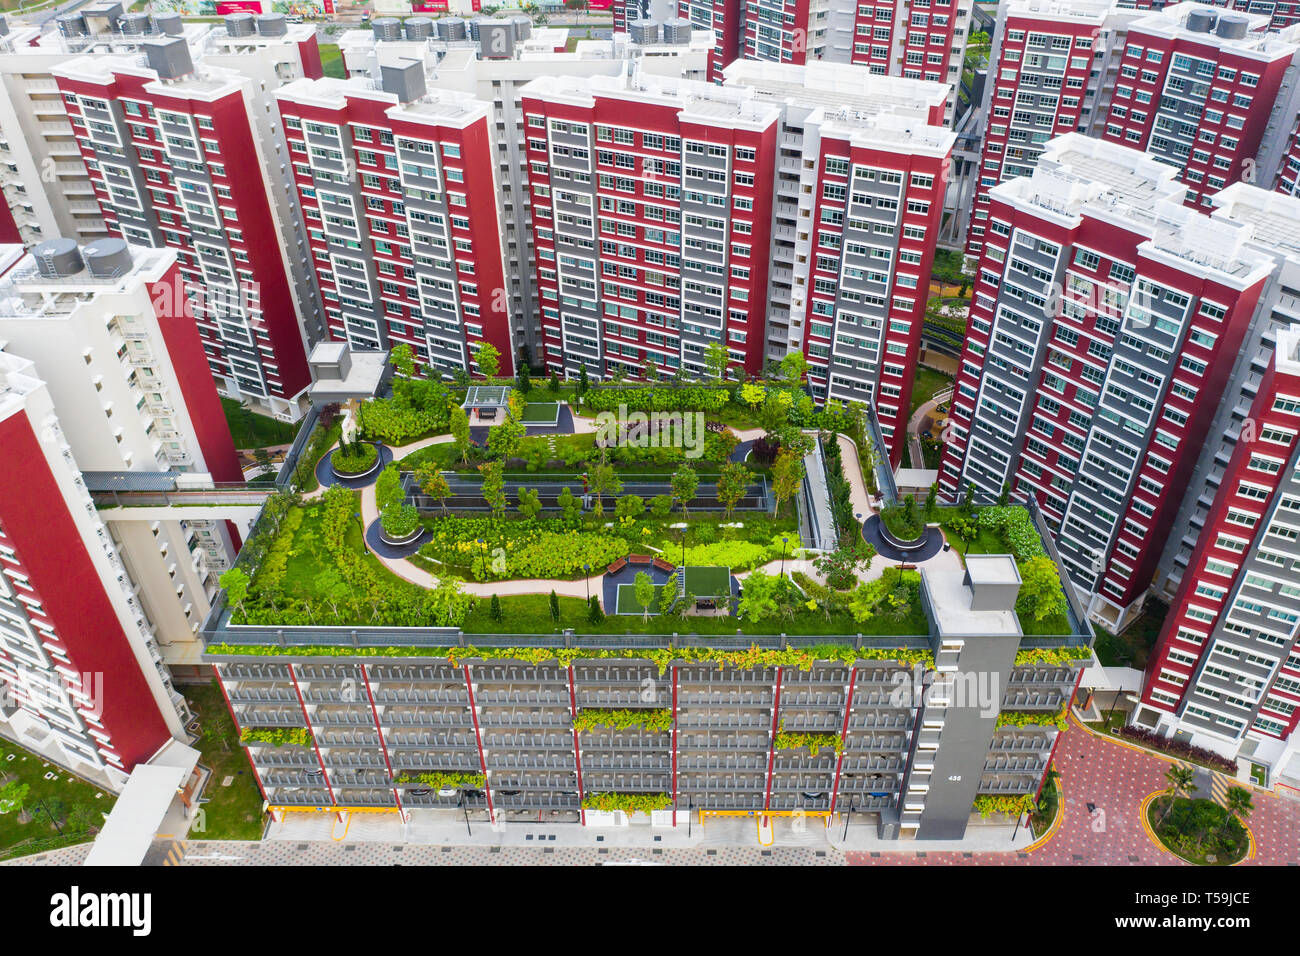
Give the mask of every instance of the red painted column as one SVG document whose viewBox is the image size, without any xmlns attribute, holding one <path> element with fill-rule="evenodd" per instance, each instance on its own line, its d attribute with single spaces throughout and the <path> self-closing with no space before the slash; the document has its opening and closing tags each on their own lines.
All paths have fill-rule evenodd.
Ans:
<svg viewBox="0 0 1300 956">
<path fill-rule="evenodd" d="M 580 800 L 580 816 L 581 822 L 585 827 L 585 808 L 581 808 L 581 802 L 585 795 L 582 779 L 582 773 L 579 740 L 579 732 L 575 725 L 571 728 L 572 733 L 577 781 Z M 571 721 L 575 720 L 577 715 L 576 696 L 574 681 L 573 668 L 571 664 L 567 668 L 569 694 L 570 698 Z"/>
<path fill-rule="evenodd" d="M 771 734 L 772 738 L 769 750 L 769 759 L 764 807 L 763 820 L 767 819 L 767 812 L 770 807 L 770 797 L 774 770 L 775 748 L 775 737 L 778 731 L 779 704 L 781 687 L 782 667 L 778 665 L 774 696 L 773 713 Z"/>
<path fill-rule="evenodd" d="M 856 677 L 856 666 L 850 665 L 850 678 L 845 705 L 845 712 L 841 737 L 841 749 L 837 759 L 831 799 L 829 807 L 831 813 L 835 811 L 838 788 L 844 756 L 844 744 L 847 738 L 847 732 L 853 703 L 853 699 Z"/>
<path fill-rule="evenodd" d="M 487 770 L 481 742 L 481 734 L 477 716 L 474 696 L 470 674 L 469 665 L 465 664 L 462 668 L 468 694 L 472 721 L 476 739 L 476 745 L 485 782 L 484 789 L 488 805 L 490 819 L 495 824 L 495 816 L 491 794 L 491 790 L 487 780 Z"/>
<path fill-rule="evenodd" d="M 338 801 L 333 789 L 318 746 L 316 733 L 306 709 L 293 665 L 288 665 L 290 676 L 311 737 L 313 749 L 316 754 L 320 768 L 333 804 L 337 809 Z"/>
<path fill-rule="evenodd" d="M 678 716 L 678 668 L 674 665 L 672 669 L 673 673 L 672 686 L 672 717 L 673 721 L 671 735 L 671 763 L 673 811 L 673 827 L 676 827 L 677 802 L 678 796 L 677 768 L 678 734 L 677 720 Z"/>
<path fill-rule="evenodd" d="M 378 719 L 376 706 L 374 702 L 372 690 L 368 680 L 367 666 L 362 663 L 359 667 L 361 672 L 367 695 L 367 700 L 370 706 L 386 767 L 390 776 L 390 780 L 394 780 L 395 776 L 384 738 L 383 732 Z M 394 785 L 393 792 L 399 811 L 404 813 L 398 789 Z"/>
</svg>

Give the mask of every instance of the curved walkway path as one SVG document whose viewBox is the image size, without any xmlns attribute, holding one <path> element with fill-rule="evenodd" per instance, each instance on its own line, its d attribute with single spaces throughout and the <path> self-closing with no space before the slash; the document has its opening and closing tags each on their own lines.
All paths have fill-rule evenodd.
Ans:
<svg viewBox="0 0 1300 956">
<path fill-rule="evenodd" d="M 935 528 L 926 528 L 925 543 L 917 550 L 904 550 L 898 548 L 886 540 L 882 532 L 882 519 L 878 514 L 872 514 L 863 523 L 861 531 L 863 539 L 874 548 L 877 554 L 892 561 L 910 563 L 915 563 L 928 560 L 941 552 L 945 541 L 942 530 Z"/>
</svg>

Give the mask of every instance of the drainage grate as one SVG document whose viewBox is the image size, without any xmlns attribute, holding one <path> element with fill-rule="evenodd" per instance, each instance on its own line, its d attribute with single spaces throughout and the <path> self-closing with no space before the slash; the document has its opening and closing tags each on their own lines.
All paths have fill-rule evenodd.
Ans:
<svg viewBox="0 0 1300 956">
<path fill-rule="evenodd" d="M 598 848 L 598 854 L 609 854 L 609 848 Z"/>
<path fill-rule="evenodd" d="M 917 851 L 915 856 L 919 859 L 923 859 L 927 858 L 927 853 L 923 851 Z"/>
<path fill-rule="evenodd" d="M 966 851 L 962 853 L 963 858 L 969 859 L 973 858 L 973 852 Z"/>
<path fill-rule="evenodd" d="M 344 846 L 344 852 L 353 852 L 358 848 L 354 845 Z"/>
<path fill-rule="evenodd" d="M 296 845 L 296 850 L 300 851 L 304 851 L 308 849 L 308 844 L 304 843 L 300 843 Z"/>
<path fill-rule="evenodd" d="M 706 851 L 706 855 L 711 856 L 717 856 L 717 850 L 711 849 Z"/>
<path fill-rule="evenodd" d="M 403 846 L 392 846 L 392 852 L 402 852 L 404 848 Z"/>
<path fill-rule="evenodd" d="M 656 855 L 662 855 L 664 851 L 661 847 L 652 849 L 652 853 Z"/>
<path fill-rule="evenodd" d="M 654 839 L 654 842 L 661 842 L 662 840 L 662 836 L 660 835 L 655 835 L 653 839 Z"/>
<path fill-rule="evenodd" d="M 1022 851 L 1018 851 L 1017 857 L 1021 859 L 1029 859 L 1029 854 Z"/>
<path fill-rule="evenodd" d="M 596 842 L 604 842 L 605 838 L 603 835 L 601 836 L 596 836 Z"/>
<path fill-rule="evenodd" d="M 555 848 L 547 847 L 543 847 L 543 854 L 552 854 L 555 852 Z"/>
<path fill-rule="evenodd" d="M 1077 861 L 1084 861 L 1084 856 L 1080 854 L 1072 854 L 1072 860 Z"/>
<path fill-rule="evenodd" d="M 768 857 L 772 856 L 772 851 L 768 850 L 761 851 L 761 856 Z"/>
<path fill-rule="evenodd" d="M 445 846 L 441 848 L 441 853 L 448 853 L 452 852 L 453 847 Z"/>
<path fill-rule="evenodd" d="M 497 846 L 489 847 L 489 853 L 497 853 L 501 852 L 501 847 Z"/>
<path fill-rule="evenodd" d="M 1129 862 L 1141 862 L 1140 856 L 1136 855 L 1129 855 L 1128 858 Z"/>
<path fill-rule="evenodd" d="M 825 851 L 815 851 L 815 857 L 819 858 L 823 858 L 827 855 Z"/>
</svg>

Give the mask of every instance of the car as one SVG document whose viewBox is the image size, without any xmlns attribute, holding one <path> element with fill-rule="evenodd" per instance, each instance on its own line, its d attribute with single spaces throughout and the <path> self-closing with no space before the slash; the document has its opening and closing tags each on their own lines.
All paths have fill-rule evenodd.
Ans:
<svg viewBox="0 0 1300 956">
<path fill-rule="evenodd" d="M 299 15 L 289 15 L 285 18 L 287 22 L 293 24 L 300 24 L 304 22 L 304 18 Z"/>
<path fill-rule="evenodd" d="M 503 796 L 516 796 L 522 792 L 518 790 L 500 790 L 499 793 Z"/>
<path fill-rule="evenodd" d="M 947 414 L 948 410 L 948 406 L 945 404 L 941 404 L 937 407 L 936 411 L 942 414 Z"/>
<path fill-rule="evenodd" d="M 932 431 L 929 428 L 921 432 L 921 436 L 928 439 L 932 439 L 933 437 Z"/>
<path fill-rule="evenodd" d="M 414 796 L 425 796 L 429 795 L 431 791 L 427 788 L 415 788 L 407 791 L 408 794 Z"/>
<path fill-rule="evenodd" d="M 438 789 L 437 794 L 440 797 L 453 797 L 457 796 L 459 792 L 458 788 L 445 786 Z"/>
<path fill-rule="evenodd" d="M 364 11 L 361 16 L 361 22 L 366 23 L 370 21 L 372 14 L 368 11 Z"/>
</svg>

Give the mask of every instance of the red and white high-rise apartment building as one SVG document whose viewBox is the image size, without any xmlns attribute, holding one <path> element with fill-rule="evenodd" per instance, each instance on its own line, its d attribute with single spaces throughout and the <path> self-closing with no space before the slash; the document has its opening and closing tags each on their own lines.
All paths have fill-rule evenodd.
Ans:
<svg viewBox="0 0 1300 956">
<path fill-rule="evenodd" d="M 282 188 L 289 169 L 288 152 L 269 97 L 276 88 L 299 77 L 322 75 L 312 29 L 287 24 L 281 14 L 259 17 L 233 15 L 222 28 L 197 39 L 163 34 L 139 42 L 145 61 L 113 53 L 72 57 L 50 68 L 108 231 L 133 243 L 177 249 L 183 277 L 192 291 L 209 364 L 224 395 L 249 399 L 282 419 L 297 420 L 309 383 L 306 347 L 323 335 L 323 321 L 294 191 Z"/>
<path fill-rule="evenodd" d="M 983 109 L 985 132 L 966 244 L 968 256 L 977 257 L 985 240 L 988 190 L 1005 179 L 1028 174 L 1048 139 L 1074 130 L 1146 151 L 1179 169 L 1187 204 L 1209 209 L 1212 193 L 1233 182 L 1272 183 L 1284 161 L 1300 102 L 1300 26 L 1276 28 L 1267 16 L 1225 11 L 1207 4 L 1187 3 L 1144 12 L 1107 2 L 1058 3 L 1053 0 L 1015 0 L 1000 10 Z"/>
<path fill-rule="evenodd" d="M 1248 223 L 1223 221 L 1212 228 L 1202 213 L 1184 206 L 1175 168 L 1145 153 L 1071 133 L 1050 143 L 1033 174 L 1000 184 L 989 193 L 989 232 L 979 263 L 939 484 L 949 496 L 973 486 L 978 494 L 995 497 L 1004 488 L 1035 497 L 1053 531 L 1064 565 L 1081 593 L 1090 596 L 1089 613 L 1110 627 L 1125 626 L 1139 611 L 1189 486 L 1194 486 L 1197 462 L 1244 343 L 1250 341 L 1257 305 L 1275 265 Z"/>
<path fill-rule="evenodd" d="M 824 61 L 867 66 L 874 74 L 945 83 L 950 89 L 943 119 L 945 125 L 953 124 L 965 51 L 971 28 L 973 0 L 865 0 L 861 2 L 829 0 L 680 0 L 678 14 L 702 29 L 711 29 L 716 39 L 708 79 L 719 81 L 726 66 L 736 60 L 753 60 L 793 65 Z"/>
<path fill-rule="evenodd" d="M 0 679 L 5 697 L 0 727 L 21 745 L 116 790 L 130 771 L 173 739 L 184 740 L 189 707 L 173 686 L 168 666 L 200 668 L 197 632 L 235 547 L 224 513 L 207 508 L 191 494 L 181 509 L 157 500 L 170 492 L 241 479 L 238 463 L 194 317 L 186 312 L 175 252 L 136 246 L 108 237 L 79 248 L 74 240 L 49 240 L 25 256 L 19 246 L 0 250 L 5 270 L 0 282 L 0 426 L 15 463 L 0 480 Z"/>
<path fill-rule="evenodd" d="M 441 373 L 477 371 L 472 359 L 481 343 L 491 343 L 501 355 L 500 373 L 513 375 L 515 353 L 510 304 L 506 294 L 503 230 L 500 220 L 491 106 L 466 94 L 427 90 L 424 61 L 415 58 L 402 65 L 382 66 L 381 90 L 364 80 L 303 80 L 282 89 L 277 97 L 331 335 L 360 351 L 386 350 L 400 343 L 411 345 L 418 363 Z"/>
<path fill-rule="evenodd" d="M 892 461 L 900 460 L 905 429 L 934 252 L 933 237 L 941 215 L 946 173 L 956 136 L 941 125 L 948 89 L 945 84 L 876 75 L 863 76 L 860 67 L 816 62 L 800 67 L 740 61 L 726 68 L 724 88 L 746 89 L 781 108 L 773 217 L 772 269 L 767 320 L 767 357 L 776 361 L 790 351 L 803 351 L 809 359 L 809 386 L 815 399 L 874 403 Z"/>
</svg>

